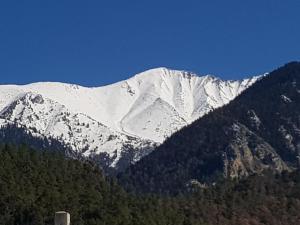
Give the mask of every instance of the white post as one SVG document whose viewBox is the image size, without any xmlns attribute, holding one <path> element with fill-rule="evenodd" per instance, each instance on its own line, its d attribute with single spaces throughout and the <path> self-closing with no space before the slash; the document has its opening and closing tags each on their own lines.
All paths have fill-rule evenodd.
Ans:
<svg viewBox="0 0 300 225">
<path fill-rule="evenodd" d="M 55 215 L 55 225 L 70 225 L 70 214 L 64 211 L 58 211 L 60 212 L 56 212 Z"/>
</svg>

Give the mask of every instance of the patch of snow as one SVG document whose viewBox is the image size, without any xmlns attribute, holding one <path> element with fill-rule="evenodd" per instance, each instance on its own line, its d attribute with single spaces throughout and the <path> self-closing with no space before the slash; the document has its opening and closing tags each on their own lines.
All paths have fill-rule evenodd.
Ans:
<svg viewBox="0 0 300 225">
<path fill-rule="evenodd" d="M 261 122 L 259 118 L 255 112 L 254 110 L 250 110 L 249 112 L 248 110 L 248 114 L 249 116 L 251 121 L 251 125 L 255 127 L 256 129 L 260 129 L 259 128 L 261 124 Z"/>
<path fill-rule="evenodd" d="M 282 98 L 284 102 L 288 103 L 292 102 L 292 100 L 286 96 L 285 95 L 281 95 L 281 99 Z"/>
</svg>

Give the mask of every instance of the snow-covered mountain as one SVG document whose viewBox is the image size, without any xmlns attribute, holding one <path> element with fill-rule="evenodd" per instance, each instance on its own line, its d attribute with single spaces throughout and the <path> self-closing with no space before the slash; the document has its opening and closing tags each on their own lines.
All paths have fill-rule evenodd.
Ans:
<svg viewBox="0 0 300 225">
<path fill-rule="evenodd" d="M 228 103 L 244 90 L 255 82 L 260 76 L 238 81 L 224 81 L 211 75 L 199 76 L 189 72 L 172 70 L 164 68 L 157 68 L 138 74 L 131 78 L 108 86 L 89 88 L 71 84 L 48 82 L 43 82 L 24 85 L 0 85 L 0 118 L 8 122 L 12 121 L 24 125 L 34 133 L 56 138 L 70 145 L 76 151 L 81 152 L 86 156 L 102 156 L 108 166 L 122 168 L 135 161 L 152 151 L 155 146 L 161 143 L 174 132 L 214 109 Z"/>
</svg>

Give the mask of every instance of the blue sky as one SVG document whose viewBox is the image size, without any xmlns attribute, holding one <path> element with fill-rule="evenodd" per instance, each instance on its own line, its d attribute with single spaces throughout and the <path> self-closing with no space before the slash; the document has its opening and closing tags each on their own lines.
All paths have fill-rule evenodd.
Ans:
<svg viewBox="0 0 300 225">
<path fill-rule="evenodd" d="M 19 1 L 0 1 L 0 83 L 16 83 L 20 84 L 38 81 L 57 81 L 81 84 L 87 86 L 97 86 L 112 83 L 129 77 L 137 73 L 151 68 L 163 66 L 175 69 L 189 70 L 201 74 L 214 74 L 225 79 L 236 79 L 269 71 L 289 61 L 300 60 L 300 0 L 254 0 L 250 1 L 232 0 L 197 0 L 193 1 L 165 0 L 131 0 L 125 1 L 85 0 Z"/>
</svg>

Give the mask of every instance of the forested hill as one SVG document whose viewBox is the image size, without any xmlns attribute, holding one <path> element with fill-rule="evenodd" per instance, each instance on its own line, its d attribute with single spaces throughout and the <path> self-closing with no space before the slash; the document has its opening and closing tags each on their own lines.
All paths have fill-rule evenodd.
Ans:
<svg viewBox="0 0 300 225">
<path fill-rule="evenodd" d="M 0 225 L 53 225 L 54 211 L 65 210 L 71 213 L 71 224 L 82 225 L 198 225 L 213 225 L 217 224 L 230 225 L 254 224 L 259 225 L 267 224 L 278 225 L 294 225 L 300 223 L 299 213 L 300 207 L 300 172 L 277 174 L 267 173 L 258 176 L 252 176 L 239 182 L 230 180 L 220 183 L 214 187 L 202 189 L 188 196 L 183 197 L 163 198 L 152 196 L 142 196 L 138 197 L 128 194 L 114 182 L 104 177 L 99 169 L 91 164 L 66 158 L 62 155 L 54 151 L 38 151 L 30 149 L 25 146 L 18 147 L 0 143 Z"/>
<path fill-rule="evenodd" d="M 39 134 L 37 130 L 33 128 L 29 129 L 25 127 L 15 123 L 10 122 L 10 123 L 0 126 L 0 143 L 3 143 L 15 145 L 25 145 L 35 149 L 44 150 L 51 150 L 49 151 L 55 150 L 68 157 L 73 157 L 80 158 L 80 154 L 76 154 L 76 152 L 72 151 L 70 147 L 61 140 L 49 137 L 45 137 Z M 32 134 L 35 133 L 35 135 Z"/>
<path fill-rule="evenodd" d="M 270 73 L 245 91 L 229 104 L 205 116 L 171 136 L 168 140 L 155 151 L 128 169 L 125 173 L 120 176 L 120 181 L 127 189 L 139 192 L 166 193 L 176 193 L 185 191 L 190 182 L 197 183 L 201 186 L 205 183 L 213 183 L 221 177 L 242 177 L 268 169 L 277 172 L 299 168 L 300 148 L 300 62 L 292 62 Z"/>
</svg>

